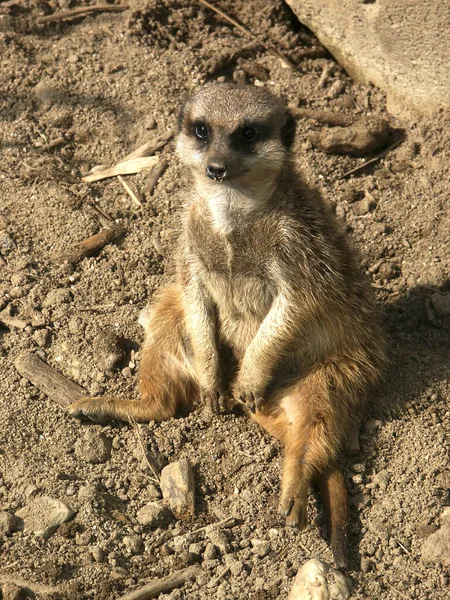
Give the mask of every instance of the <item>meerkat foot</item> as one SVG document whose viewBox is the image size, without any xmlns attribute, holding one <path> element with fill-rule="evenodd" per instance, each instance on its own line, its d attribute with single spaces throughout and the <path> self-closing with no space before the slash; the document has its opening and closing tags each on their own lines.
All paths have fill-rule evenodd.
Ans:
<svg viewBox="0 0 450 600">
<path fill-rule="evenodd" d="M 66 410 L 73 417 L 82 420 L 88 420 L 99 423 L 103 423 L 114 418 L 114 412 L 113 408 L 114 400 L 112 399 L 99 397 L 97 398 L 82 398 L 69 405 Z"/>
<path fill-rule="evenodd" d="M 229 411 L 227 401 L 224 395 L 219 392 L 208 394 L 204 397 L 206 404 L 213 413 L 218 414 L 223 414 Z"/>
<path fill-rule="evenodd" d="M 307 502 L 307 498 L 297 493 L 283 495 L 280 500 L 278 508 L 279 513 L 286 518 L 286 524 L 291 527 L 302 529 L 307 525 L 307 513 L 306 508 Z"/>
</svg>

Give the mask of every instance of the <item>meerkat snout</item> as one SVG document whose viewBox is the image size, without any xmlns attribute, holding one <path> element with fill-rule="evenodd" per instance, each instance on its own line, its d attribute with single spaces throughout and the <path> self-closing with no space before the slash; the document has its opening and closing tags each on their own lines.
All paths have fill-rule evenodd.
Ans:
<svg viewBox="0 0 450 600">
<path fill-rule="evenodd" d="M 216 180 L 221 181 L 226 178 L 227 172 L 227 164 L 209 163 L 206 168 L 206 175 L 212 180 Z"/>
</svg>

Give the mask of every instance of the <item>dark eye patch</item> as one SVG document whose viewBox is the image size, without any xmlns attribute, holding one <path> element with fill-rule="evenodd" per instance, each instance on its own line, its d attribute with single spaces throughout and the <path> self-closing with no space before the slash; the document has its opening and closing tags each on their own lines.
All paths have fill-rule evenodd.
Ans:
<svg viewBox="0 0 450 600">
<path fill-rule="evenodd" d="M 249 152 L 253 151 L 253 145 L 257 142 L 264 141 L 270 138 L 273 129 L 266 123 L 254 122 L 250 122 L 242 125 L 233 132 L 231 136 L 231 143 L 234 149 L 239 149 L 242 151 L 248 150 Z"/>
</svg>

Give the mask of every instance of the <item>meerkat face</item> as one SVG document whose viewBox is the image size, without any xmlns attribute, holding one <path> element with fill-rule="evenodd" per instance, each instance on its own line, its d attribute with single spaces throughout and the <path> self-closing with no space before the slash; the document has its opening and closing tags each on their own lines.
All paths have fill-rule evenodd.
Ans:
<svg viewBox="0 0 450 600">
<path fill-rule="evenodd" d="M 212 84 L 204 87 L 187 101 L 181 111 L 179 119 L 179 132 L 177 142 L 177 151 L 183 163 L 193 172 L 197 185 L 210 189 L 213 186 L 233 186 L 249 192 L 256 187 L 269 186 L 280 172 L 294 138 L 295 122 L 281 102 L 266 90 L 252 86 L 240 86 L 232 84 Z"/>
</svg>

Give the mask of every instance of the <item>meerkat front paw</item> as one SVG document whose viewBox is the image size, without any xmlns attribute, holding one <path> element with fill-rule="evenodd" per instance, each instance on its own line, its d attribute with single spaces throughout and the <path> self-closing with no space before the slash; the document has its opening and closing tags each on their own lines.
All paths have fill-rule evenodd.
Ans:
<svg viewBox="0 0 450 600">
<path fill-rule="evenodd" d="M 300 494 L 295 492 L 291 494 L 282 494 L 278 508 L 279 513 L 286 518 L 286 524 L 291 527 L 302 529 L 307 525 L 307 496 L 304 497 Z"/>
<path fill-rule="evenodd" d="M 103 423 L 106 422 L 112 418 L 109 410 L 109 406 L 112 402 L 105 398 L 97 398 L 82 398 L 71 404 L 66 408 L 67 412 L 73 417 L 83 420 L 88 420 L 99 423 Z"/>
<path fill-rule="evenodd" d="M 212 412 L 218 414 L 222 414 L 226 412 L 228 408 L 226 399 L 224 395 L 217 389 L 209 390 L 205 388 L 202 392 L 202 399 Z"/>
<path fill-rule="evenodd" d="M 265 400 L 262 393 L 250 386 L 246 386 L 239 383 L 239 380 L 234 388 L 233 395 L 236 400 L 246 405 L 249 410 L 253 413 L 261 410 L 264 404 Z"/>
</svg>

